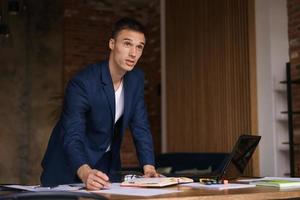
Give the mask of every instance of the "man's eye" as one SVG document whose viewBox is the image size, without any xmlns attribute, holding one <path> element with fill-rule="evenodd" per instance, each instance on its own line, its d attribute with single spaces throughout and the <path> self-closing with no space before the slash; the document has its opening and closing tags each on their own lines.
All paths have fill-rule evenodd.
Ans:
<svg viewBox="0 0 300 200">
<path fill-rule="evenodd" d="M 138 44 L 137 49 L 142 50 L 143 50 L 144 46 L 140 45 L 139 46 Z"/>
<path fill-rule="evenodd" d="M 130 47 L 131 45 L 131 43 L 129 42 L 124 42 L 124 46 L 126 47 Z"/>
</svg>

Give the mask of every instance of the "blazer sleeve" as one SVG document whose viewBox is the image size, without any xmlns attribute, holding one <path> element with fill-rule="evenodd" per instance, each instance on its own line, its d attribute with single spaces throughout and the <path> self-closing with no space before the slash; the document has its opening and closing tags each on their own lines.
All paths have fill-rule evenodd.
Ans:
<svg viewBox="0 0 300 200">
<path fill-rule="evenodd" d="M 80 79 L 73 78 L 68 84 L 65 95 L 62 117 L 63 137 L 63 148 L 72 169 L 75 173 L 81 165 L 88 163 L 86 153 L 84 147 L 85 139 L 85 131 L 86 113 L 89 109 L 88 97 L 86 87 Z"/>
<path fill-rule="evenodd" d="M 133 109 L 133 116 L 131 121 L 130 122 L 130 127 L 133 137 L 134 142 L 135 144 L 138 157 L 141 166 L 148 164 L 154 165 L 154 161 L 153 142 L 149 124 L 148 117 L 144 100 L 144 77 L 142 73 L 138 89 L 137 102 Z"/>
</svg>

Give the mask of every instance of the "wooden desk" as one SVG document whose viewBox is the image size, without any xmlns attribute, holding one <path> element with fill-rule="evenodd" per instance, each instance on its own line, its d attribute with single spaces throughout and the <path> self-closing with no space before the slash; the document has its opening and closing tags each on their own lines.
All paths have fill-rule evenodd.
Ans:
<svg viewBox="0 0 300 200">
<path fill-rule="evenodd" d="M 294 190 L 286 190 L 280 191 L 279 189 L 270 187 L 259 187 L 240 189 L 233 189 L 220 191 L 216 190 L 198 189 L 182 186 L 176 186 L 172 187 L 162 188 L 162 189 L 176 189 L 182 191 L 177 193 L 156 196 L 150 197 L 124 196 L 120 195 L 114 195 L 100 194 L 110 200 L 155 200 L 224 200 L 222 199 L 229 200 L 255 200 L 278 199 L 285 199 L 285 200 L 289 199 L 300 198 L 300 189 Z M 12 192 L 6 191 L 0 191 L 0 200 L 3 195 L 7 195 L 13 193 L 19 193 L 16 191 Z M 80 200 L 90 200 L 94 198 L 92 198 L 79 197 Z M 58 198 L 61 199 L 71 199 L 70 198 Z M 39 199 L 45 199 L 44 197 Z M 56 199 L 52 197 L 51 199 Z"/>
<path fill-rule="evenodd" d="M 279 190 L 278 188 L 268 187 L 259 187 L 240 189 L 233 189 L 220 191 L 216 190 L 198 189 L 182 186 L 176 186 L 172 187 L 168 187 L 164 189 L 176 189 L 182 191 L 177 193 L 150 197 L 136 197 L 132 196 L 110 195 L 102 195 L 111 200 L 129 199 L 138 200 L 224 200 L 222 199 L 231 200 L 251 200 L 274 199 L 283 199 L 294 198 L 298 197 L 300 200 L 300 189 L 295 190 Z"/>
</svg>

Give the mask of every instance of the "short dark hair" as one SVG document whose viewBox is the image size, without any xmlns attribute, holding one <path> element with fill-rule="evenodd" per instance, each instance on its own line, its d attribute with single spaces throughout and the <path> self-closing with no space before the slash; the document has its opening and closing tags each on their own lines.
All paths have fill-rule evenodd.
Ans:
<svg viewBox="0 0 300 200">
<path fill-rule="evenodd" d="M 124 18 L 119 19 L 114 25 L 112 29 L 112 33 L 111 37 L 115 39 L 119 32 L 126 29 L 131 30 L 142 33 L 145 35 L 145 28 L 141 23 L 134 19 L 128 17 L 124 17 Z"/>
</svg>

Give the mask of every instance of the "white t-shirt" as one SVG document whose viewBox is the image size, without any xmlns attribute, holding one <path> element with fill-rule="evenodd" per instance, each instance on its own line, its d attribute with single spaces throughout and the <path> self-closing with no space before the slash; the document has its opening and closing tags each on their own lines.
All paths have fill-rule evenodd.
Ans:
<svg viewBox="0 0 300 200">
<path fill-rule="evenodd" d="M 123 81 L 121 81 L 120 86 L 118 88 L 115 92 L 115 106 L 116 110 L 115 115 L 115 124 L 117 121 L 122 115 L 124 111 L 124 94 L 123 85 Z"/>
<path fill-rule="evenodd" d="M 123 80 L 122 80 L 118 88 L 115 92 L 115 124 L 122 115 L 124 111 L 124 95 L 123 84 Z M 111 143 L 106 150 L 106 152 L 110 151 L 111 149 Z"/>
</svg>

